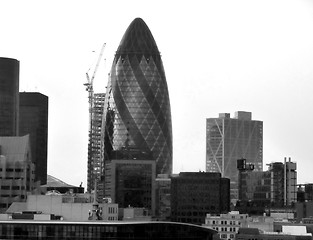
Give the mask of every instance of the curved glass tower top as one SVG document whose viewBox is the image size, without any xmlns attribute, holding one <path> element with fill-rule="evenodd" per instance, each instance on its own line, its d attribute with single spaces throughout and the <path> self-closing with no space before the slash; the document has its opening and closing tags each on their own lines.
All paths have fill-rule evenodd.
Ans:
<svg viewBox="0 0 313 240">
<path fill-rule="evenodd" d="M 148 156 L 156 161 L 157 169 L 157 173 L 172 173 L 172 134 L 171 115 L 169 97 L 166 79 L 160 54 L 154 39 L 148 27 L 142 19 L 136 18 L 129 26 L 124 35 L 117 50 L 112 66 L 105 99 L 102 128 L 103 152 L 104 161 L 116 158 L 116 152 L 126 152 L 131 160 L 131 152 L 137 151 L 136 158 L 138 157 L 138 152 L 141 152 L 142 160 Z"/>
</svg>

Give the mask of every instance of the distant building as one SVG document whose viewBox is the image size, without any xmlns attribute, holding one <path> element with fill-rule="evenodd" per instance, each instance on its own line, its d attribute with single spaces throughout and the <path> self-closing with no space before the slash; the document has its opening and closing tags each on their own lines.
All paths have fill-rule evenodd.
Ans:
<svg viewBox="0 0 313 240">
<path fill-rule="evenodd" d="M 222 178 L 220 173 L 194 172 L 181 172 L 178 176 L 172 177 L 171 182 L 171 221 L 182 222 L 197 224 L 202 225 L 205 221 L 206 213 L 217 214 L 225 213 L 229 212 L 230 205 L 229 186 L 229 179 L 225 178 Z"/>
<path fill-rule="evenodd" d="M 18 132 L 19 104 L 19 61 L 15 59 L 7 58 L 0 57 L 0 136 L 19 136 Z"/>
<path fill-rule="evenodd" d="M 307 201 L 305 202 L 297 202 L 296 205 L 296 210 L 297 222 L 300 222 L 304 220 L 302 219 L 307 219 L 311 218 L 312 220 L 313 214 L 313 201 Z M 313 224 L 313 221 L 312 222 Z"/>
<path fill-rule="evenodd" d="M 279 206 L 289 206 L 297 201 L 297 180 L 296 163 L 291 161 L 290 157 L 288 162 L 285 157 L 284 163 L 271 163 L 269 166 L 269 170 L 271 173 L 272 178 L 271 201 L 275 204 Z"/>
<path fill-rule="evenodd" d="M 156 179 L 156 215 L 157 219 L 162 220 L 169 220 L 171 215 L 171 178 L 169 174 L 158 174 L 157 178 Z"/>
<path fill-rule="evenodd" d="M 312 201 L 313 201 L 313 183 L 307 183 L 305 184 L 298 184 L 297 195 L 297 202 Z"/>
<path fill-rule="evenodd" d="M 20 220 L 16 220 L 14 221 L 0 221 L 0 239 L 6 239 L 9 237 L 16 239 L 35 239 L 39 240 L 54 239 L 91 239 L 95 240 L 112 239 L 142 239 L 157 240 L 161 239 L 168 240 L 194 239 L 201 240 L 214 240 L 217 232 L 214 230 L 203 227 L 190 224 L 156 221 L 129 222 L 123 221 L 118 222 L 114 221 L 88 221 L 80 222 L 58 221 L 42 221 Z"/>
<path fill-rule="evenodd" d="M 4 212 L 13 202 L 22 202 L 26 200 L 27 193 L 31 192 L 37 187 L 39 187 L 35 185 L 35 177 L 34 170 L 35 167 L 31 160 L 31 153 L 30 146 L 29 135 L 21 137 L 0 137 L 0 212 Z"/>
<path fill-rule="evenodd" d="M 14 206 L 14 204 L 8 209 L 7 213 L 12 214 L 16 212 L 27 212 L 47 214 L 53 215 L 57 218 L 67 221 L 88 221 L 92 211 L 94 203 L 93 198 L 88 195 L 80 194 L 82 195 L 58 194 L 54 194 L 50 195 L 28 195 L 27 200 L 24 205 L 20 205 Z M 105 221 L 118 221 L 118 204 L 108 203 L 100 203 L 98 204 L 100 220 Z"/>
<path fill-rule="evenodd" d="M 105 95 L 104 93 L 95 93 L 93 96 L 93 106 L 91 118 L 91 128 L 89 133 L 88 156 L 88 163 L 87 186 L 87 191 L 90 192 L 94 190 L 96 182 L 100 184 L 100 180 L 103 173 L 103 165 L 101 159 L 101 128 L 103 111 L 103 107 Z M 99 186 L 97 186 L 97 190 L 99 190 Z"/>
<path fill-rule="evenodd" d="M 263 167 L 263 122 L 261 121 L 252 120 L 252 116 L 251 112 L 239 111 L 235 113 L 235 118 L 230 118 L 230 113 L 220 113 L 218 118 L 207 118 L 206 123 L 206 172 L 220 172 L 223 177 L 230 178 L 231 184 L 231 199 L 234 204 L 238 198 L 237 181 L 238 183 L 237 164 L 237 159 L 244 158 L 250 163 L 254 164 L 255 170 L 258 171 L 262 171 Z"/>
<path fill-rule="evenodd" d="M 240 159 L 238 162 L 239 180 L 238 184 L 239 190 L 239 201 L 236 206 L 236 209 L 251 214 L 262 214 L 266 209 L 272 213 L 276 212 L 280 214 L 289 213 L 289 208 L 282 211 L 282 207 L 292 206 L 296 201 L 297 176 L 296 169 L 296 163 L 290 161 L 276 162 L 269 164 L 269 168 L 267 171 L 257 172 L 249 169 L 250 164 L 246 163 L 246 159 Z"/>
<path fill-rule="evenodd" d="M 237 210 L 243 213 L 248 213 L 254 215 L 262 215 L 264 212 L 266 207 L 271 207 L 271 189 L 272 185 L 271 178 L 271 171 L 254 171 L 253 165 L 246 163 L 246 159 L 240 159 L 237 161 L 238 173 L 238 194 L 239 200 L 236 204 L 236 210 Z"/>
<path fill-rule="evenodd" d="M 285 231 L 281 232 L 263 232 L 256 228 L 240 228 L 238 233 L 236 236 L 236 240 L 249 240 L 253 239 L 262 240 L 299 240 L 297 239 L 306 240 L 310 240 L 312 239 L 312 235 L 311 233 L 307 233 L 305 228 L 300 227 L 296 227 L 294 228 L 286 228 Z"/>
<path fill-rule="evenodd" d="M 238 232 L 239 228 L 242 227 L 247 226 L 248 216 L 248 214 L 241 214 L 237 211 L 233 211 L 226 214 L 220 214 L 219 216 L 208 214 L 206 216 L 205 220 L 205 224 L 202 225 L 208 227 L 209 227 L 217 231 L 218 231 L 220 239 L 225 240 L 234 240 L 237 232 Z"/>
<path fill-rule="evenodd" d="M 144 208 L 140 208 L 126 207 L 128 208 L 123 208 L 123 221 L 151 221 L 152 217 L 149 210 Z"/>
<path fill-rule="evenodd" d="M 155 188 L 156 162 L 152 158 L 150 153 L 143 152 L 137 149 L 128 148 L 118 151 L 113 151 L 110 156 L 111 160 L 106 163 L 106 167 L 107 173 L 105 181 L 107 183 L 105 186 L 105 198 L 111 198 L 113 202 L 119 204 L 119 208 L 125 208 L 129 206 L 137 208 L 144 208 L 149 209 L 151 215 L 155 215 Z"/>
<path fill-rule="evenodd" d="M 32 152 L 32 160 L 35 164 L 35 181 L 40 181 L 42 185 L 47 183 L 47 160 L 48 138 L 48 97 L 40 93 L 36 92 L 19 92 L 19 132 L 20 136 L 28 134 L 30 135 L 30 144 Z"/>
<path fill-rule="evenodd" d="M 102 146 L 103 158 L 105 162 L 110 161 L 110 156 L 112 151 L 119 151 L 128 146 L 142 151 L 151 152 L 152 156 L 150 160 L 154 160 L 156 164 L 156 174 L 172 174 L 172 127 L 169 94 L 163 65 L 160 53 L 154 38 L 150 30 L 144 21 L 140 18 L 136 18 L 131 23 L 127 29 L 119 45 L 114 58 L 108 83 L 105 98 L 102 127 Z M 103 171 L 107 171 L 106 167 Z M 105 175 L 110 174 L 105 172 Z"/>
<path fill-rule="evenodd" d="M 50 175 L 47 175 L 47 182 L 45 185 L 41 185 L 40 188 L 40 192 L 45 194 L 48 192 L 53 191 L 58 192 L 61 194 L 71 193 L 75 194 L 80 193 L 84 193 L 84 188 L 81 186 L 76 186 L 68 184 L 59 179 L 54 177 Z"/>
</svg>

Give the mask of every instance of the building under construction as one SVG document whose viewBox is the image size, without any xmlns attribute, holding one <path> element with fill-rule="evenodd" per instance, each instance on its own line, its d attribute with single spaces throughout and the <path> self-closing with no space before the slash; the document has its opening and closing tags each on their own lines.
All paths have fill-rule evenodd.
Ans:
<svg viewBox="0 0 313 240">
<path fill-rule="evenodd" d="M 94 93 L 93 96 L 93 105 L 91 111 L 92 111 L 91 118 L 91 123 L 90 121 L 91 126 L 89 135 L 88 154 L 88 166 L 87 187 L 87 191 L 90 192 L 94 189 L 96 180 L 100 179 L 101 175 L 101 171 L 102 167 L 101 166 L 100 149 L 101 143 L 100 145 L 101 139 L 101 126 L 103 110 L 104 101 L 105 93 Z"/>
</svg>

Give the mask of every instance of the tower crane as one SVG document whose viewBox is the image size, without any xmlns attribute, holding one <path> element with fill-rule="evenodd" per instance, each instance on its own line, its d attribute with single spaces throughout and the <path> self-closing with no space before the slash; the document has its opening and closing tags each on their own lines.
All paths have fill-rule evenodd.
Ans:
<svg viewBox="0 0 313 240">
<path fill-rule="evenodd" d="M 88 73 L 89 69 L 86 73 L 87 82 L 83 85 L 86 86 L 86 91 L 88 91 L 89 107 L 90 132 L 91 134 L 92 128 L 92 121 L 93 105 L 94 99 L 93 82 L 97 71 L 103 54 L 106 44 L 105 42 L 102 47 L 96 64 L 92 77 L 90 78 Z"/>
<path fill-rule="evenodd" d="M 87 82 L 83 84 L 86 88 L 86 91 L 88 91 L 89 111 L 89 138 L 88 157 L 88 180 L 87 187 L 90 188 L 89 178 L 91 175 L 92 178 L 93 174 L 93 172 L 90 176 L 89 169 L 93 165 L 94 157 L 94 152 L 93 148 L 95 143 L 93 127 L 93 123 L 94 105 L 94 97 L 93 82 L 97 72 L 106 44 L 105 42 L 102 47 L 99 55 L 92 75 L 90 79 L 88 72 L 90 71 L 90 67 L 86 73 Z M 97 179 L 94 179 L 94 183 L 96 186 Z"/>
</svg>

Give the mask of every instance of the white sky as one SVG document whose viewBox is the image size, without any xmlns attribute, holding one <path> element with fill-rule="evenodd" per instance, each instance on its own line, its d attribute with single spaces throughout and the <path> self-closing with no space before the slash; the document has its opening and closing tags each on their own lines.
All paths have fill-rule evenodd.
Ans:
<svg viewBox="0 0 313 240">
<path fill-rule="evenodd" d="M 169 89 L 172 112 L 174 155 L 174 172 L 205 170 L 205 118 L 216 117 L 222 112 L 229 112 L 233 118 L 235 111 L 250 111 L 254 120 L 262 120 L 264 125 L 264 164 L 290 157 L 297 162 L 298 174 L 298 183 L 313 182 L 312 170 L 313 154 L 313 18 L 313 1 L 309 0 L 218 0 L 214 1 L 206 0 L 189 1 L 177 0 L 139 1 L 135 0 L 91 1 L 68 0 L 64 1 L 2 0 L 0 4 L 0 56 L 14 58 L 20 60 L 20 91 L 37 91 L 49 96 L 49 126 L 48 173 L 70 184 L 86 186 L 87 171 L 88 117 L 88 95 L 83 85 L 86 81 L 85 74 L 90 67 L 94 67 L 98 54 L 103 43 L 107 43 L 104 55 L 105 61 L 101 62 L 95 81 L 95 92 L 104 92 L 115 51 L 126 29 L 134 18 L 140 17 L 146 22 L 154 37 L 161 52 Z"/>
</svg>

